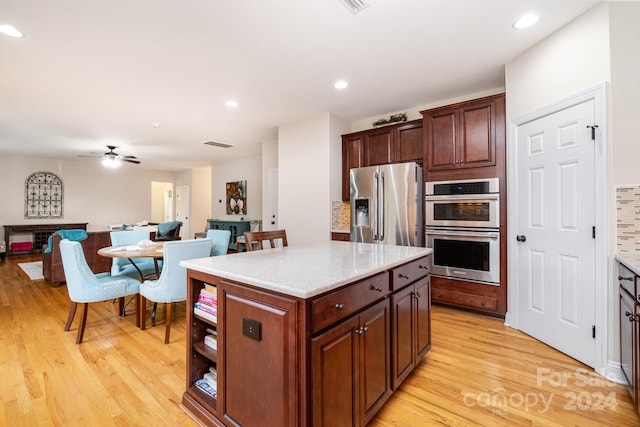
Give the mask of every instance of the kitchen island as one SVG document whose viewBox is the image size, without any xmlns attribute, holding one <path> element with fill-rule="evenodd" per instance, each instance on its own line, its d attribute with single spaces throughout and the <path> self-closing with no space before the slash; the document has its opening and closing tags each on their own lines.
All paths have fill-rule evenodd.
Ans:
<svg viewBox="0 0 640 427">
<path fill-rule="evenodd" d="M 329 242 L 311 246 L 294 246 L 181 262 L 188 272 L 187 311 L 187 376 L 183 404 L 188 411 L 208 425 L 276 426 L 339 425 L 359 426 L 367 424 L 430 348 L 430 296 L 427 258 L 432 249 L 345 242 Z M 195 302 L 216 295 L 217 315 L 201 315 L 202 311 L 193 309 Z M 215 389 L 202 385 L 202 378 L 208 373 L 213 374 Z M 207 335 L 216 337 L 215 349 L 204 343 Z"/>
</svg>

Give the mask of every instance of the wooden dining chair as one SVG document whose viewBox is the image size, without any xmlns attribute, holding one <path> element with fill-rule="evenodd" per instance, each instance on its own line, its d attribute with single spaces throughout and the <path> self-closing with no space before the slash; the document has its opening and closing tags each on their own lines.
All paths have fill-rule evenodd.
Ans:
<svg viewBox="0 0 640 427">
<path fill-rule="evenodd" d="M 251 251 L 260 250 L 264 249 L 263 242 L 268 241 L 271 249 L 277 246 L 288 246 L 288 244 L 285 230 L 276 230 L 274 231 L 265 231 L 245 232 L 244 234 L 246 250 Z M 279 241 L 280 245 L 277 244 Z"/>
</svg>

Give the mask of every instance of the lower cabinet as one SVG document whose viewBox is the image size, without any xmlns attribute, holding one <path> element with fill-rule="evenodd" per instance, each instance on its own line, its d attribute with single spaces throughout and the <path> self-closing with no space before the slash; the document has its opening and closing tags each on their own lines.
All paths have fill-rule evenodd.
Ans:
<svg viewBox="0 0 640 427">
<path fill-rule="evenodd" d="M 312 362 L 313 426 L 364 426 L 389 397 L 391 390 L 389 381 L 390 377 L 389 327 L 390 321 L 389 299 L 384 299 L 359 315 L 333 328 L 313 339 L 311 344 Z"/>
<path fill-rule="evenodd" d="M 394 293 L 391 298 L 392 310 L 392 354 L 393 358 L 392 375 L 392 384 L 394 391 L 409 374 L 431 347 L 430 308 L 430 278 L 426 277 Z"/>
</svg>

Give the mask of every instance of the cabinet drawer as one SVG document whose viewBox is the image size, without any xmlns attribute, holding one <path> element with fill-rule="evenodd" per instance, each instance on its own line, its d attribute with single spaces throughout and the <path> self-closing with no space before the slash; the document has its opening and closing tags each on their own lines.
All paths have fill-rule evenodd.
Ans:
<svg viewBox="0 0 640 427">
<path fill-rule="evenodd" d="M 427 256 L 403 265 L 392 270 L 392 290 L 398 290 L 422 277 L 428 275 Z"/>
<path fill-rule="evenodd" d="M 350 240 L 350 235 L 349 233 L 341 232 L 331 232 L 331 239 L 334 241 L 342 241 L 349 242 Z"/>
<path fill-rule="evenodd" d="M 630 270 L 622 264 L 618 264 L 618 279 L 620 286 L 626 290 L 631 296 L 640 300 L 640 295 L 638 295 L 637 283 L 636 275 Z"/>
<path fill-rule="evenodd" d="M 387 273 L 382 273 L 378 275 L 333 292 L 313 300 L 312 305 L 312 324 L 313 334 L 362 309 L 371 303 L 388 295 L 389 291 L 389 278 Z"/>
<path fill-rule="evenodd" d="M 497 308 L 497 298 L 480 295 L 467 294 L 467 293 L 441 289 L 432 289 L 432 301 L 437 302 L 447 303 L 484 310 L 490 310 L 495 311 Z"/>
</svg>

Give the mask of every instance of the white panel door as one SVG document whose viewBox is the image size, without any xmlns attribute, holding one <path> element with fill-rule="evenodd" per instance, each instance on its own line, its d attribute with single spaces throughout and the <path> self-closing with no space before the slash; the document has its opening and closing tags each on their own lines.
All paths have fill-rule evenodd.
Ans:
<svg viewBox="0 0 640 427">
<path fill-rule="evenodd" d="M 184 239 L 192 239 L 190 227 L 190 186 L 180 186 L 176 188 L 176 220 L 182 222 L 183 224 L 180 231 L 180 236 Z"/>
<path fill-rule="evenodd" d="M 595 146 L 589 126 L 594 124 L 595 116 L 594 100 L 589 100 L 519 126 L 517 131 L 518 229 L 518 281 L 520 329 L 530 335 L 590 366 L 595 364 L 595 342 L 592 329 L 595 324 L 595 242 L 593 235 L 595 220 Z"/>
</svg>

